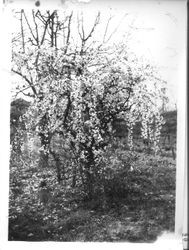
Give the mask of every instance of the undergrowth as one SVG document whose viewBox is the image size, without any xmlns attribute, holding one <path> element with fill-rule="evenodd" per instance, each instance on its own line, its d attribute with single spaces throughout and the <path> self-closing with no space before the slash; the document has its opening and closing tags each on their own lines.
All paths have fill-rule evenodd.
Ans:
<svg viewBox="0 0 189 250">
<path fill-rule="evenodd" d="M 20 241 L 91 241 L 104 242 L 102 241 L 117 242 L 127 241 L 134 242 L 154 242 L 163 231 L 174 231 L 175 195 L 175 162 L 170 158 L 164 158 L 156 157 L 142 153 L 137 153 L 127 169 L 123 166 L 107 179 L 104 186 L 105 196 L 97 195 L 91 200 L 85 200 L 78 188 L 65 187 L 57 183 L 54 177 L 53 170 L 47 170 L 48 182 L 50 185 L 51 201 L 47 204 L 41 204 L 38 199 L 37 192 L 40 175 L 38 168 L 26 169 L 26 166 L 20 167 L 20 173 L 14 172 L 14 164 L 12 163 L 12 167 L 10 187 L 9 224 L 9 240 Z"/>
</svg>

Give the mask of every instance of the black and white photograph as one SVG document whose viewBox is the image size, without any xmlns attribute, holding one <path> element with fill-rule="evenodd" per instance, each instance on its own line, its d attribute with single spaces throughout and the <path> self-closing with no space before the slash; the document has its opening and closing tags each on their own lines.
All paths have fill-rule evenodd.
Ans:
<svg viewBox="0 0 189 250">
<path fill-rule="evenodd" d="M 183 221 L 185 142 L 185 101 L 186 69 L 186 1 L 109 1 L 89 0 L 57 1 L 57 5 L 49 5 L 42 1 L 31 1 L 22 5 L 7 0 L 11 30 L 10 39 L 11 60 L 10 65 L 9 139 L 8 224 L 8 241 L 44 242 L 139 243 L 154 243 L 166 235 L 174 237 L 175 233 L 182 234 Z"/>
</svg>

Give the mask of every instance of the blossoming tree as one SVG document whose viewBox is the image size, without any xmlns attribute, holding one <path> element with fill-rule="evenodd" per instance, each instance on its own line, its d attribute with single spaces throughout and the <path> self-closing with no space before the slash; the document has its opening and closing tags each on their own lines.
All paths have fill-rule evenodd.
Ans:
<svg viewBox="0 0 189 250">
<path fill-rule="evenodd" d="M 161 116 L 159 103 L 161 102 L 163 81 L 156 76 L 156 72 L 152 66 L 140 62 L 129 52 L 129 48 L 123 42 L 111 45 L 107 43 L 95 43 L 93 36 L 100 19 L 100 14 L 98 13 L 91 29 L 87 35 L 84 30 L 83 19 L 78 18 L 76 23 L 72 22 L 74 14 L 65 15 L 61 22 L 58 12 L 42 14 L 38 12 L 32 12 L 33 16 L 34 28 L 30 25 L 25 13 L 21 12 L 21 37 L 19 41 L 20 47 L 13 48 L 13 72 L 21 76 L 26 83 L 18 91 L 28 95 L 33 98 L 31 104 L 24 118 L 27 125 L 27 132 L 31 134 L 35 133 L 39 136 L 41 143 L 41 158 L 40 165 L 47 165 L 49 154 L 53 156 L 56 164 L 58 181 L 61 181 L 61 166 L 60 155 L 65 153 L 70 154 L 73 162 L 72 167 L 73 186 L 78 180 L 88 198 L 92 198 L 95 192 L 96 184 L 103 177 L 106 164 L 105 153 L 114 136 L 113 123 L 118 118 L 123 118 L 129 129 L 128 138 L 130 149 L 133 150 L 133 126 L 140 121 L 142 125 L 142 136 L 149 140 L 154 151 L 158 151 L 161 126 L 163 121 Z M 62 152 L 57 153 L 52 144 L 52 140 L 58 135 L 63 146 Z M 76 39 L 72 40 L 70 35 L 72 30 L 78 30 L 79 47 Z M 64 45 L 60 44 L 59 31 L 68 31 L 64 38 Z M 28 28 L 28 33 L 24 35 L 23 22 L 23 17 Z M 41 30 L 37 21 L 42 25 Z M 72 28 L 71 24 L 78 26 Z M 38 34 L 42 29 L 42 35 Z"/>
</svg>

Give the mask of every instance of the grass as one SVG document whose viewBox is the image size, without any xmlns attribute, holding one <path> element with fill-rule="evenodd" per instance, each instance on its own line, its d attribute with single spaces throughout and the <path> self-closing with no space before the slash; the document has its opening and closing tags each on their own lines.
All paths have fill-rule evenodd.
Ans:
<svg viewBox="0 0 189 250">
<path fill-rule="evenodd" d="M 19 175 L 20 180 L 18 189 L 16 194 L 10 193 L 9 226 L 9 240 L 20 241 L 85 241 L 101 242 L 105 241 L 112 242 L 154 242 L 163 231 L 174 231 L 175 195 L 175 161 L 168 157 L 156 157 L 142 153 L 138 153 L 138 156 L 132 165 L 133 170 L 128 173 L 127 180 L 130 183 L 125 183 L 124 189 L 128 193 L 123 197 L 110 197 L 105 208 L 96 205 L 96 201 L 86 202 L 78 199 L 78 193 L 68 188 L 63 187 L 55 183 L 52 172 L 52 177 L 49 175 L 54 188 L 51 192 L 53 198 L 49 204 L 45 205 L 39 203 L 37 196 L 37 190 L 33 184 L 34 177 L 37 176 L 37 169 L 30 171 L 23 170 L 23 177 L 27 174 L 27 178 L 22 178 L 22 174 Z M 18 191 L 22 186 L 22 192 Z"/>
</svg>

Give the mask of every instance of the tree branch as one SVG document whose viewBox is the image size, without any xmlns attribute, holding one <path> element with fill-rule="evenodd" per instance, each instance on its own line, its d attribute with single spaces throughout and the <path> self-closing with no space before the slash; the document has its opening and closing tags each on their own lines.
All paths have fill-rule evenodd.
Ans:
<svg viewBox="0 0 189 250">
<path fill-rule="evenodd" d="M 23 14 L 29 29 L 31 34 L 35 41 L 36 41 L 36 38 L 32 30 L 31 25 L 30 25 L 28 20 L 24 11 L 23 10 Z"/>
<path fill-rule="evenodd" d="M 37 96 L 37 92 L 32 82 L 33 81 L 31 81 L 24 75 L 20 72 L 13 69 L 12 68 L 12 72 L 20 76 L 28 83 L 32 90 L 35 96 Z"/>
<path fill-rule="evenodd" d="M 36 42 L 39 47 L 39 37 L 38 26 L 36 20 L 36 16 L 34 10 L 32 10 L 33 21 L 35 25 L 36 35 Z"/>
<path fill-rule="evenodd" d="M 21 11 L 20 24 L 21 22 L 21 30 L 22 44 L 23 51 L 25 54 L 25 39 L 24 35 L 23 22 L 23 8 Z"/>
<path fill-rule="evenodd" d="M 68 49 L 70 37 L 71 31 L 71 22 L 73 14 L 73 10 L 68 18 L 68 25 L 67 29 L 68 29 L 66 41 L 65 54 L 66 54 Z"/>
</svg>

